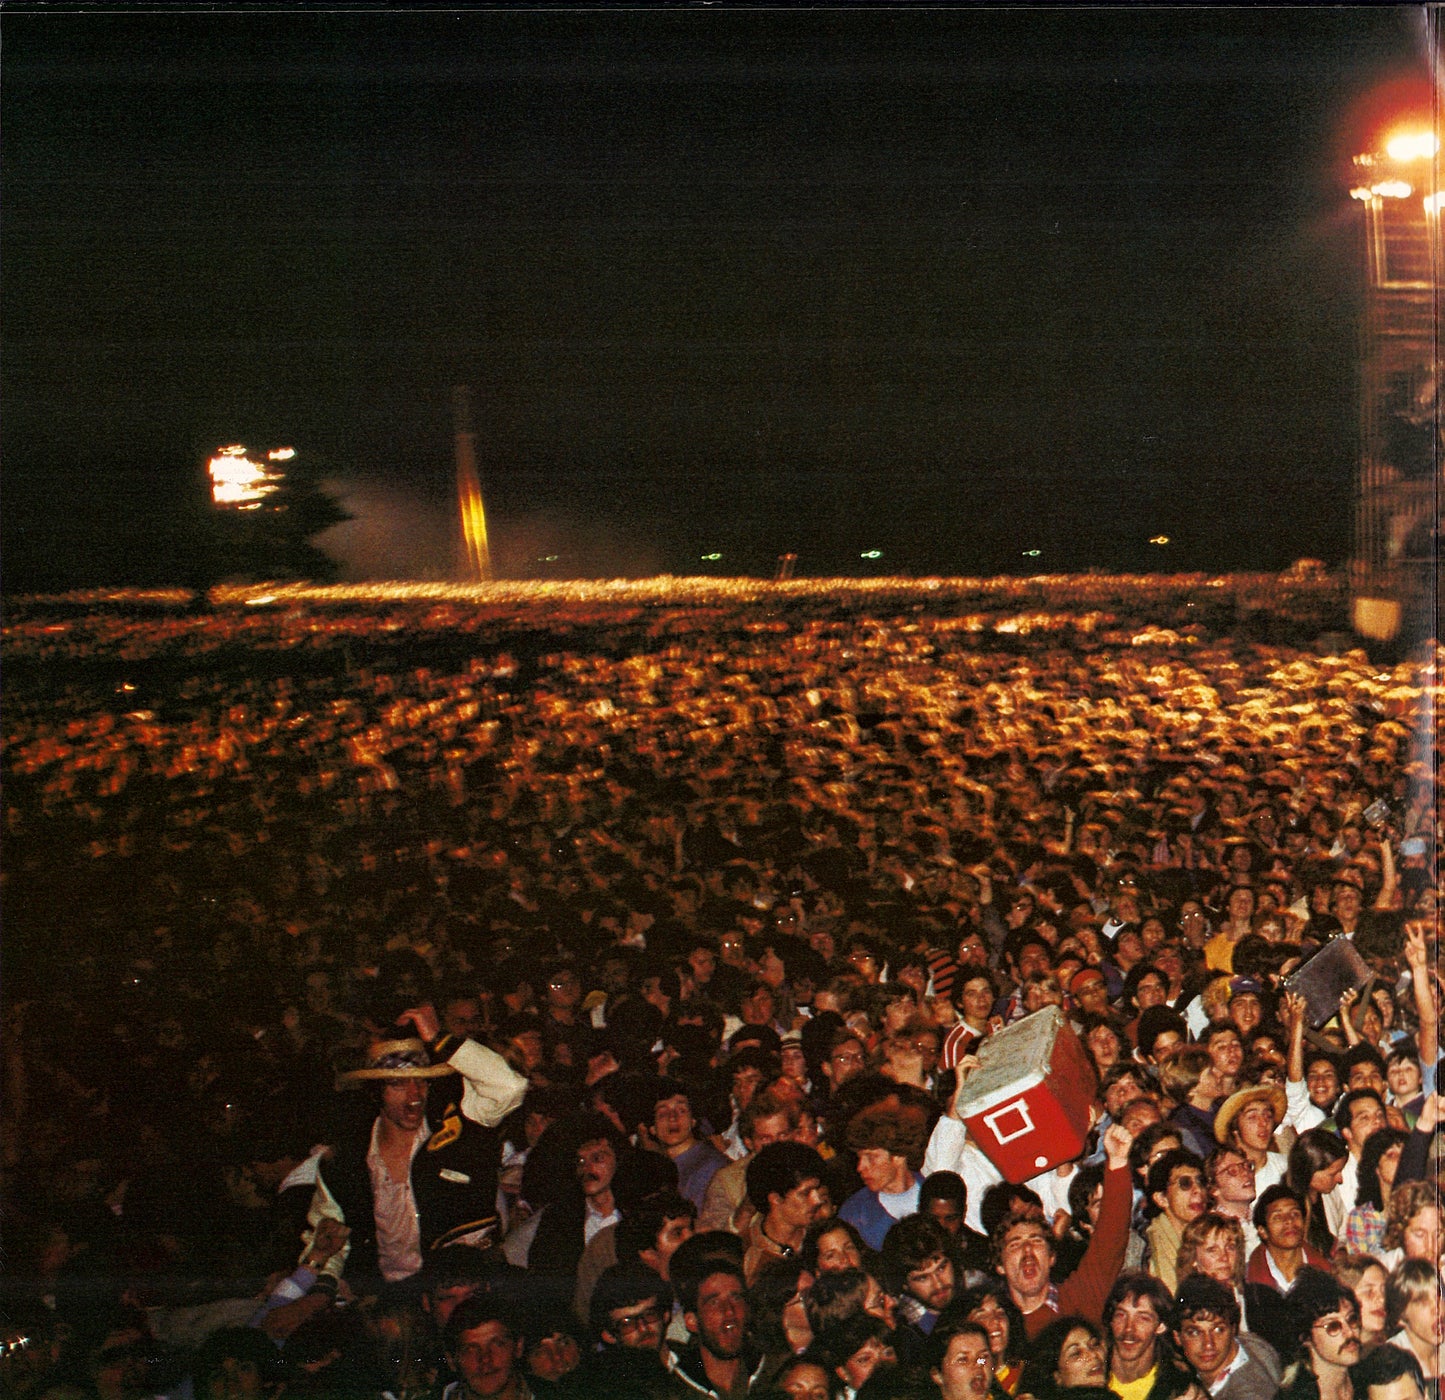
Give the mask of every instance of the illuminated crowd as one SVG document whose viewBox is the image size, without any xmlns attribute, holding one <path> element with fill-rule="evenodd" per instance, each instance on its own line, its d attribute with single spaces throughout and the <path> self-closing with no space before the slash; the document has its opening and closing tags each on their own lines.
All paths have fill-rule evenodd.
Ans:
<svg viewBox="0 0 1445 1400">
<path fill-rule="evenodd" d="M 1442 1323 L 1438 1194 L 1436 655 L 1381 666 L 1340 635 L 1335 586 L 1307 573 L 1293 580 L 1120 578 L 779 584 L 709 581 L 217 593 L 18 600 L 5 625 L 3 1301 L 4 1393 L 81 1400 L 254 1396 L 719 1396 L 1080 1400 L 1437 1400 Z M 967 1107 L 997 1045 L 1078 1038 L 1095 1082 L 1042 1084 L 1091 1118 L 1082 1150 L 1026 1180 L 1006 1183 Z M 1328 1019 L 1286 979 L 1317 956 L 1361 983 Z"/>
</svg>

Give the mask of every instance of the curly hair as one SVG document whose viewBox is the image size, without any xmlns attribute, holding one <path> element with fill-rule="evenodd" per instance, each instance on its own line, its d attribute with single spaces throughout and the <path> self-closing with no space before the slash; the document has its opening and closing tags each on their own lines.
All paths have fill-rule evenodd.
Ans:
<svg viewBox="0 0 1445 1400">
<path fill-rule="evenodd" d="M 922 1167 L 933 1125 L 928 1112 L 919 1105 L 909 1102 L 901 1102 L 891 1097 L 863 1108 L 849 1121 L 846 1134 L 847 1145 L 855 1151 L 879 1148 L 905 1159 L 910 1170 L 916 1172 Z"/>
<path fill-rule="evenodd" d="M 1079 1329 L 1088 1332 L 1097 1342 L 1104 1343 L 1104 1334 L 1096 1323 L 1077 1315 L 1058 1318 L 1046 1326 L 1033 1341 L 1031 1354 L 1025 1365 L 1018 1393 L 1034 1396 L 1039 1400 L 1058 1395 L 1061 1389 L 1057 1377 L 1063 1351 L 1069 1336 Z"/>
<path fill-rule="evenodd" d="M 1435 1182 L 1410 1181 L 1397 1184 L 1392 1191 L 1386 1214 L 1386 1224 L 1382 1247 L 1385 1251 L 1403 1248 L 1405 1232 L 1410 1221 L 1426 1207 L 1439 1207 L 1439 1192 Z"/>
</svg>

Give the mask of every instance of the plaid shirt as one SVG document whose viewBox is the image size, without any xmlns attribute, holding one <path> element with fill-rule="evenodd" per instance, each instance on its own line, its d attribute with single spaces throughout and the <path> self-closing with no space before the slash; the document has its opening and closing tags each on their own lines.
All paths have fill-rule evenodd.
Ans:
<svg viewBox="0 0 1445 1400">
<path fill-rule="evenodd" d="M 1345 1251 L 1356 1254 L 1377 1255 L 1382 1248 L 1386 1225 L 1386 1216 L 1371 1204 L 1359 1204 L 1352 1209 L 1345 1223 L 1341 1244 Z"/>
</svg>

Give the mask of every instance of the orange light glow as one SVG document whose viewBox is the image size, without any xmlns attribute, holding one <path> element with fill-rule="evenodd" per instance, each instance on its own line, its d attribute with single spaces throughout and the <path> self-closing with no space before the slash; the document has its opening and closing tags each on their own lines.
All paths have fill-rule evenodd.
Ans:
<svg viewBox="0 0 1445 1400">
<path fill-rule="evenodd" d="M 280 488 L 281 474 L 270 471 L 262 463 L 249 459 L 245 446 L 237 444 L 220 448 L 207 464 L 212 486 L 212 499 L 215 504 L 253 510 L 262 499 Z"/>
<path fill-rule="evenodd" d="M 1439 138 L 1431 131 L 1411 131 L 1399 133 L 1389 139 L 1385 145 L 1386 152 L 1391 159 L 1398 162 L 1432 159 L 1439 151 Z"/>
</svg>

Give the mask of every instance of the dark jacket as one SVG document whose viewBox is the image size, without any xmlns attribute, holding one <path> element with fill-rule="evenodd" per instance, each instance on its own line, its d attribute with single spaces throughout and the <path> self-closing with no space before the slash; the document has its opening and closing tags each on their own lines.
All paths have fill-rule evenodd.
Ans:
<svg viewBox="0 0 1445 1400">
<path fill-rule="evenodd" d="M 496 1206 L 502 1138 L 498 1125 L 521 1102 L 528 1084 L 495 1053 L 471 1041 L 442 1037 L 433 1048 L 433 1058 L 446 1058 L 463 1076 L 438 1079 L 436 1089 L 449 1093 L 435 1127 L 412 1161 L 411 1179 L 420 1225 L 421 1248 L 424 1253 L 498 1224 Z M 344 1262 L 351 1278 L 373 1278 L 379 1273 L 373 1191 L 367 1161 L 375 1125 L 340 1144 L 332 1160 L 321 1162 L 311 1209 L 312 1224 L 322 1215 L 337 1215 L 351 1228 Z"/>
<path fill-rule="evenodd" d="M 673 1387 L 671 1393 L 675 1400 L 699 1400 L 703 1397 L 711 1397 L 715 1400 L 723 1400 L 707 1379 L 698 1343 L 694 1341 L 674 1354 L 672 1370 Z M 750 1349 L 743 1355 L 743 1371 L 747 1378 L 745 1389 L 749 1393 L 762 1387 L 762 1378 L 767 1368 L 767 1358 Z"/>
</svg>

